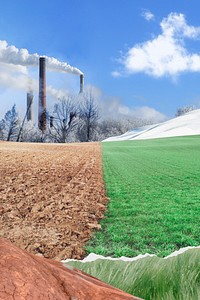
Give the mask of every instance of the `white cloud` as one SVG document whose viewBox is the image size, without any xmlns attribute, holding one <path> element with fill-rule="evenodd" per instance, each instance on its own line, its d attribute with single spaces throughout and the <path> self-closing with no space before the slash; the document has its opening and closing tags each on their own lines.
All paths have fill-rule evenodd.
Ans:
<svg viewBox="0 0 200 300">
<path fill-rule="evenodd" d="M 184 14 L 170 13 L 167 18 L 164 18 L 160 24 L 161 27 L 164 35 L 169 36 L 173 36 L 177 38 L 181 38 L 185 37 L 190 38 L 198 38 L 200 35 L 200 27 L 195 27 L 187 24 L 186 21 Z"/>
<path fill-rule="evenodd" d="M 154 14 L 150 11 L 145 9 L 144 11 L 143 9 L 141 16 L 143 17 L 148 21 L 154 20 L 155 18 Z"/>
<path fill-rule="evenodd" d="M 169 76 L 174 78 L 181 73 L 186 72 L 200 72 L 200 54 L 196 53 L 190 53 L 188 49 L 185 46 L 184 42 L 186 38 L 195 40 L 200 38 L 200 27 L 188 26 L 184 14 L 170 13 L 167 18 L 164 18 L 160 24 L 162 33 L 153 39 L 136 45 L 130 49 L 122 58 L 121 62 L 124 66 L 126 72 L 130 74 L 142 72 L 155 77 Z"/>
<path fill-rule="evenodd" d="M 146 106 L 142 106 L 140 107 L 136 107 L 131 110 L 132 115 L 136 116 L 141 119 L 150 120 L 152 120 L 157 123 L 157 122 L 161 122 L 166 120 L 167 118 L 168 117 L 155 109 L 151 107 Z"/>
<path fill-rule="evenodd" d="M 121 73 L 118 71 L 113 71 L 111 74 L 112 76 L 118 78 L 116 77 L 121 77 Z"/>
<path fill-rule="evenodd" d="M 102 119 L 110 118 L 111 119 L 136 119 L 152 121 L 152 122 L 157 123 L 161 122 L 167 119 L 167 116 L 163 114 L 155 109 L 151 107 L 146 106 L 132 107 L 125 105 L 121 102 L 120 98 L 111 96 L 105 95 L 102 90 L 94 86 L 90 85 L 89 85 L 85 87 L 85 92 L 91 92 L 100 110 Z"/>
</svg>

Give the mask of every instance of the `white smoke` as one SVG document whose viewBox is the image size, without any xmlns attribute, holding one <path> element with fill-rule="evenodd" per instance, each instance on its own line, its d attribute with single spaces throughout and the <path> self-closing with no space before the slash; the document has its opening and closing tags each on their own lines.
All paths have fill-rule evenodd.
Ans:
<svg viewBox="0 0 200 300">
<path fill-rule="evenodd" d="M 38 93 L 38 80 L 29 77 L 26 73 L 22 74 L 20 74 L 19 75 L 18 68 L 9 68 L 9 72 L 4 66 L 1 62 L 0 65 L 0 84 L 2 87 L 16 89 L 16 90 L 31 91 L 35 93 Z M 70 93 L 66 90 L 53 88 L 50 84 L 47 87 L 47 94 L 52 97 L 56 99 L 61 99 L 68 96 L 67 95 Z"/>
<path fill-rule="evenodd" d="M 39 59 L 40 55 L 36 53 L 32 54 L 29 54 L 28 50 L 23 48 L 19 49 L 13 45 L 9 46 L 7 42 L 4 40 L 5 41 L 0 40 L 0 62 L 13 65 L 24 66 L 28 67 L 29 66 L 38 66 L 39 62 Z M 46 56 L 42 56 L 46 58 L 47 69 L 48 68 L 53 71 L 70 73 L 72 74 L 79 75 L 83 74 L 79 69 L 72 66 L 65 62 L 61 62 L 55 58 Z"/>
<path fill-rule="evenodd" d="M 1 73 L 8 72 L 12 74 L 20 74 L 18 73 L 26 75 L 28 74 L 28 71 L 26 67 L 24 66 L 9 64 L 1 62 L 0 63 L 0 67 Z"/>
<path fill-rule="evenodd" d="M 47 89 L 47 94 L 48 94 L 54 98 L 58 100 L 61 99 L 66 98 L 69 94 L 70 93 L 66 90 L 60 89 L 59 90 L 54 88 L 50 85 L 48 87 L 47 85 L 46 91 Z"/>
<path fill-rule="evenodd" d="M 19 90 L 38 92 L 38 80 L 31 77 L 28 67 L 34 66 L 38 67 L 39 63 L 39 57 L 40 57 L 37 53 L 33 54 L 29 54 L 28 49 L 19 49 L 13 45 L 9 46 L 7 42 L 0 40 L 0 86 L 2 87 L 15 89 Z M 46 58 L 46 64 L 48 69 L 53 70 L 59 72 L 64 72 L 79 75 L 83 73 L 78 69 L 64 62 L 61 62 L 56 59 L 52 57 L 42 56 Z M 47 88 L 47 94 L 51 97 L 57 99 L 65 97 L 70 93 L 67 90 L 55 89 L 50 84 Z"/>
<path fill-rule="evenodd" d="M 56 59 L 56 58 L 44 56 L 46 58 L 46 62 L 47 68 L 48 68 L 53 71 L 64 72 L 73 74 L 77 75 L 81 75 L 83 74 L 79 69 L 72 66 L 64 62 L 61 62 Z"/>
<path fill-rule="evenodd" d="M 29 86 L 30 86 L 29 82 L 29 78 L 26 76 L 22 74 L 22 75 L 15 76 L 11 76 L 10 73 L 6 72 L 0 72 L 0 85 L 3 87 L 9 88 L 12 87 L 13 89 L 24 90 L 30 89 Z"/>
</svg>

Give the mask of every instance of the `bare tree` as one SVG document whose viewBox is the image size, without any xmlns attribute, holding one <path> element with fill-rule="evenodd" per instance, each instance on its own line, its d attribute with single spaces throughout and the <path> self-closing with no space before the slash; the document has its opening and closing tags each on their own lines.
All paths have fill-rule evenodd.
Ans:
<svg viewBox="0 0 200 300">
<path fill-rule="evenodd" d="M 95 102 L 94 97 L 91 92 L 86 94 L 85 95 L 84 93 L 82 102 L 80 105 L 80 121 L 77 133 L 77 135 L 80 141 L 84 142 L 88 142 L 89 141 L 94 140 L 94 135 L 96 127 L 97 128 L 99 116 L 99 112 L 97 104 Z"/>
<path fill-rule="evenodd" d="M 74 131 L 78 124 L 78 104 L 75 104 L 74 99 L 73 101 L 72 97 L 68 97 L 67 99 L 64 98 L 54 105 L 54 109 L 53 114 L 50 118 L 50 125 L 49 134 L 51 139 L 55 142 L 62 143 L 66 143 L 69 135 L 72 131 Z"/>
<path fill-rule="evenodd" d="M 30 110 L 33 100 L 33 98 L 30 98 L 26 112 L 23 120 L 20 127 L 16 141 L 19 142 L 20 140 L 21 135 L 23 131 L 23 129 L 25 122 Z"/>
<path fill-rule="evenodd" d="M 177 117 L 185 114 L 193 110 L 195 110 L 195 107 L 192 105 L 188 105 L 190 106 L 186 106 L 178 108 L 176 113 L 175 116 Z"/>
<path fill-rule="evenodd" d="M 3 140 L 4 138 L 4 132 L 5 126 L 5 122 L 6 121 L 2 120 L 0 122 L 0 140 Z"/>
<path fill-rule="evenodd" d="M 36 126 L 35 125 L 32 121 L 27 121 L 29 122 L 25 122 L 23 127 L 20 128 L 22 128 L 20 137 L 20 141 L 23 142 L 43 142 L 45 141 L 41 139 L 41 130 Z M 46 139 L 46 136 L 45 137 Z"/>
<path fill-rule="evenodd" d="M 122 135 L 128 131 L 133 130 L 137 128 L 155 123 L 153 120 L 149 119 L 144 119 L 136 117 L 132 117 L 128 116 L 130 117 L 120 117 L 117 119 L 108 118 L 100 120 L 98 124 L 97 134 L 98 140 L 103 140 L 109 137 L 114 136 Z"/>
<path fill-rule="evenodd" d="M 19 131 L 20 122 L 17 111 L 16 110 L 16 105 L 12 105 L 14 106 L 10 109 L 12 110 L 7 111 L 3 120 L 4 126 L 5 139 L 8 141 L 16 139 L 16 137 Z"/>
<path fill-rule="evenodd" d="M 105 119 L 100 122 L 98 127 L 99 127 L 98 131 L 99 133 L 100 139 L 104 139 L 111 136 L 115 136 L 120 135 L 127 131 L 127 128 L 124 128 L 124 125 L 122 121 L 121 120 L 109 119 Z"/>
</svg>

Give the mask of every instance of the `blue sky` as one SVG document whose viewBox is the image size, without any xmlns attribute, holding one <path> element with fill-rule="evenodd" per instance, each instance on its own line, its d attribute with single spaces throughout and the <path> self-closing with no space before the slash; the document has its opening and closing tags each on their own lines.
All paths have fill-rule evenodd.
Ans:
<svg viewBox="0 0 200 300">
<path fill-rule="evenodd" d="M 35 53 L 55 58 L 61 62 L 65 62 L 81 70 L 85 76 L 85 85 L 92 90 L 104 113 L 110 115 L 141 116 L 159 121 L 165 116 L 174 117 L 177 108 L 186 105 L 200 105 L 200 21 L 199 17 L 200 5 L 199 0 L 150 0 L 146 1 L 138 0 L 56 0 L 49 0 L 31 1 L 27 0 L 5 1 L 0 0 L 0 104 L 0 118 L 15 102 L 19 111 L 23 114 L 25 107 L 27 87 L 25 77 L 33 78 L 35 87 L 35 106 L 37 105 L 38 93 L 37 88 L 38 68 L 33 66 L 22 66 L 10 64 L 8 57 L 1 59 L 3 51 L 12 56 L 9 46 L 13 45 L 18 49 L 25 48 L 31 56 Z M 49 110 L 55 101 L 60 90 L 64 93 L 67 91 L 76 94 L 79 90 L 79 80 L 78 75 L 47 71 L 47 84 L 49 88 L 48 102 Z"/>
</svg>

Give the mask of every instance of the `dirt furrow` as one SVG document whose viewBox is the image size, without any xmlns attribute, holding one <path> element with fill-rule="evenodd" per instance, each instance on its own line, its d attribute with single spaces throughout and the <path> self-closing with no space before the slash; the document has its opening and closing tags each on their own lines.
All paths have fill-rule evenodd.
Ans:
<svg viewBox="0 0 200 300">
<path fill-rule="evenodd" d="M 102 176 L 101 155 L 101 148 L 99 143 L 63 144 L 39 144 L 17 143 L 0 142 L 0 236 L 7 238 L 21 248 L 42 256 L 59 260 L 67 258 L 74 258 L 81 259 L 84 255 L 84 245 L 91 236 L 93 231 L 101 228 L 98 222 L 103 216 L 107 202 Z"/>
</svg>

